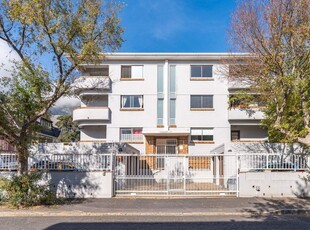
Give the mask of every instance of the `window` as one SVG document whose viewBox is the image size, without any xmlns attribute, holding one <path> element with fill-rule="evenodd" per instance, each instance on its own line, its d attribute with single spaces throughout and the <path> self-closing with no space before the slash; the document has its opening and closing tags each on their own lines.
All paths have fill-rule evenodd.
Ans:
<svg viewBox="0 0 310 230">
<path fill-rule="evenodd" d="M 143 77 L 143 66 L 139 65 L 141 66 L 136 65 L 138 66 L 121 66 L 121 78 L 124 79 L 142 79 Z"/>
<path fill-rule="evenodd" d="M 212 78 L 213 76 L 213 66 L 211 65 L 191 65 L 191 78 Z"/>
<path fill-rule="evenodd" d="M 178 144 L 176 139 L 156 139 L 156 153 L 162 155 L 156 157 L 156 165 L 157 169 L 164 169 L 165 167 L 165 157 L 161 154 L 167 154 L 169 155 L 178 153 L 178 147 L 177 149 Z"/>
<path fill-rule="evenodd" d="M 157 125 L 163 125 L 163 116 L 164 102 L 163 104 L 164 100 L 162 99 L 158 99 L 157 102 Z"/>
<path fill-rule="evenodd" d="M 240 140 L 240 131 L 239 130 L 237 131 L 231 131 L 231 139 L 232 141 L 236 141 Z"/>
<path fill-rule="evenodd" d="M 121 141 L 132 142 L 139 142 L 143 141 L 143 139 L 142 128 L 121 128 L 120 131 L 120 139 Z"/>
<path fill-rule="evenodd" d="M 141 95 L 128 95 L 124 96 L 121 96 L 121 108 L 143 108 L 143 96 Z"/>
<path fill-rule="evenodd" d="M 191 95 L 191 108 L 213 108 L 213 95 Z"/>
<path fill-rule="evenodd" d="M 191 140 L 194 141 L 213 141 L 214 139 L 213 132 L 213 128 L 192 128 L 191 131 Z"/>
</svg>

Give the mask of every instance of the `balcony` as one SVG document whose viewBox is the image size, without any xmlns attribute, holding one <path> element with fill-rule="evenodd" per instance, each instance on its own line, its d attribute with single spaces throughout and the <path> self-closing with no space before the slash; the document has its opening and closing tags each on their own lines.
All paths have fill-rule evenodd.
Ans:
<svg viewBox="0 0 310 230">
<path fill-rule="evenodd" d="M 120 138 L 122 142 L 143 142 L 143 134 L 121 134 L 121 138 Z"/>
<path fill-rule="evenodd" d="M 109 77 L 105 76 L 81 76 L 75 80 L 73 85 L 74 91 L 80 94 L 80 95 L 95 94 L 95 95 L 100 94 L 106 94 L 109 89 L 110 91 L 111 87 L 111 82 Z"/>
<path fill-rule="evenodd" d="M 107 123 L 110 119 L 110 109 L 107 107 L 78 107 L 80 108 L 76 108 L 73 112 L 73 121 L 78 123 L 80 125 L 78 126 L 93 125 L 103 125 Z"/>
<path fill-rule="evenodd" d="M 229 80 L 228 83 L 228 89 L 231 90 L 242 89 L 246 89 L 250 87 L 250 84 L 246 82 L 242 81 L 236 81 L 238 80 L 232 81 L 234 80 Z"/>
<path fill-rule="evenodd" d="M 228 110 L 228 119 L 231 120 L 260 120 L 264 118 L 264 113 L 259 110 L 259 108 L 238 108 L 234 109 Z"/>
</svg>

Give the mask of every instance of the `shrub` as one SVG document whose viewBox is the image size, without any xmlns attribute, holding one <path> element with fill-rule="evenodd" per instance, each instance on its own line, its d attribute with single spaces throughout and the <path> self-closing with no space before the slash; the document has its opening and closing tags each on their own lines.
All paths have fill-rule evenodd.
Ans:
<svg viewBox="0 0 310 230">
<path fill-rule="evenodd" d="M 49 205 L 57 203 L 56 195 L 49 190 L 49 185 L 44 184 L 40 183 L 42 177 L 42 173 L 35 172 L 35 173 L 26 174 L 19 176 L 15 176 L 11 179 L 0 179 L 0 195 L 2 189 L 2 201 L 6 201 L 12 206 L 17 208 L 22 207 L 26 207 L 38 205 Z"/>
</svg>

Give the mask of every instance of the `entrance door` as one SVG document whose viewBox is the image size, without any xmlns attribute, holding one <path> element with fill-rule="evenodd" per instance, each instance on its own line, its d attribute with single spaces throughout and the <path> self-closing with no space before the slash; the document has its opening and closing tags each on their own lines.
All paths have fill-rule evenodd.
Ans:
<svg viewBox="0 0 310 230">
<path fill-rule="evenodd" d="M 159 154 L 177 154 L 177 139 L 156 139 L 156 153 Z"/>
<path fill-rule="evenodd" d="M 177 140 L 175 139 L 156 139 L 156 153 L 160 155 L 157 158 L 157 162 L 156 162 L 158 170 L 159 169 L 164 169 L 165 167 L 165 155 L 173 155 L 177 154 Z"/>
</svg>

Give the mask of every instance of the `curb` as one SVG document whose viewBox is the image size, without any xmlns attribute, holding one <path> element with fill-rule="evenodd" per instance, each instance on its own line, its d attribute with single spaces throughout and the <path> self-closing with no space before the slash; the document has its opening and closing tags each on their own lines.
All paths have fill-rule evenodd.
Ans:
<svg viewBox="0 0 310 230">
<path fill-rule="evenodd" d="M 30 212 L 20 211 L 10 212 L 12 211 L 4 212 L 0 212 L 1 217 L 93 217 L 116 216 L 157 216 L 161 217 L 171 216 L 175 217 L 199 216 L 249 216 L 247 217 L 253 216 L 257 216 L 280 215 L 310 215 L 310 209 L 285 209 L 281 210 L 265 211 L 259 213 L 251 212 L 168 212 L 164 213 L 152 212 L 140 213 L 142 212 L 108 212 L 110 213 L 104 212 L 82 212 L 78 211 L 60 212 L 39 212 L 32 211 Z"/>
</svg>

